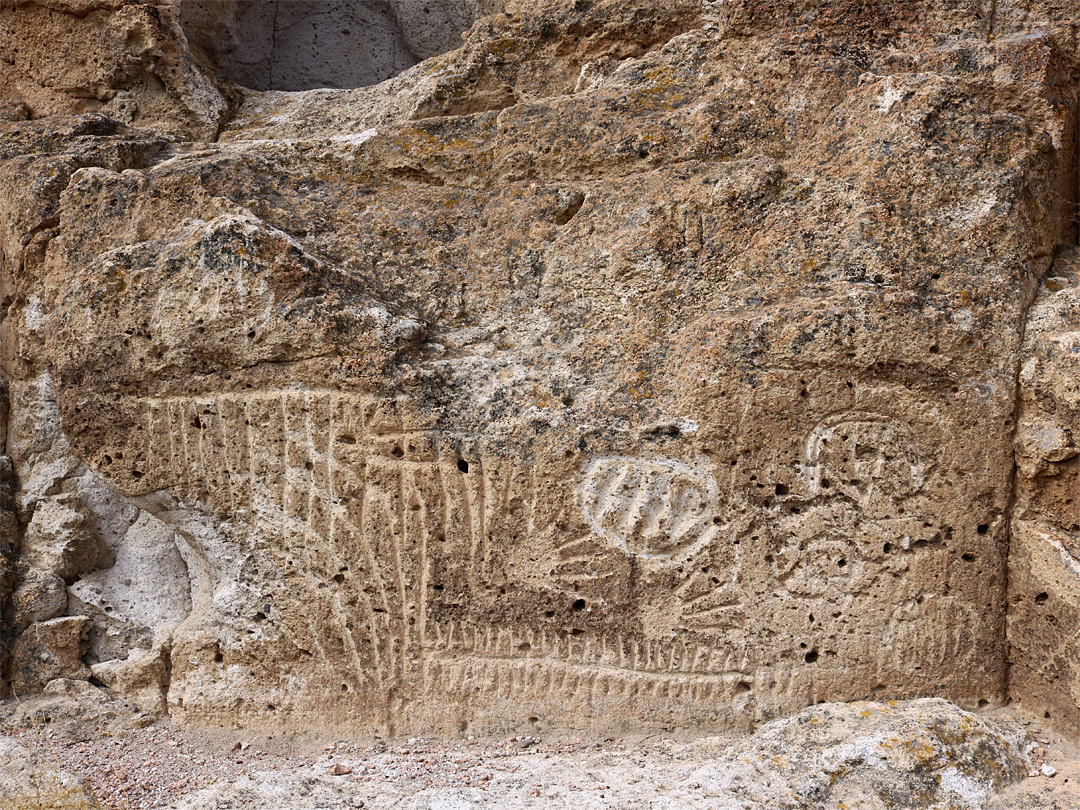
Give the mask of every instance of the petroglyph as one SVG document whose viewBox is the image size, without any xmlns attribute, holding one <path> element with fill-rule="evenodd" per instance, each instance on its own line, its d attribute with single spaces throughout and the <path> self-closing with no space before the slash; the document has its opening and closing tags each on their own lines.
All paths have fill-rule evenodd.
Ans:
<svg viewBox="0 0 1080 810">
<path fill-rule="evenodd" d="M 211 75 L 218 43 L 193 53 L 171 3 L 113 3 L 82 18 L 30 0 L 0 12 L 0 48 L 17 48 L 14 106 L 0 101 L 0 244 L 6 293 L 2 342 L 12 509 L 0 508 L 0 597 L 10 613 L 28 565 L 50 599 L 21 623 L 79 616 L 70 575 L 20 541 L 59 498 L 77 498 L 88 517 L 63 535 L 108 550 L 140 508 L 173 530 L 192 584 L 190 614 L 168 627 L 168 710 L 178 722 L 333 723 L 364 733 L 510 733 L 515 726 L 610 731 L 733 726 L 770 700 L 777 712 L 825 700 L 927 694 L 999 703 L 1008 677 L 1074 648 L 1078 599 L 1058 604 L 1057 552 L 1032 532 L 1077 525 L 1073 344 L 1075 211 L 1077 92 L 1069 14 L 1017 2 L 988 21 L 971 3 L 838 3 L 811 19 L 728 3 L 719 17 L 696 0 L 517 3 L 477 24 L 436 61 L 360 91 L 226 93 Z M 1017 615 L 1036 652 L 1009 658 L 1005 610 Z M 12 638 L 0 639 L 0 692 L 7 688 Z M 1049 687 L 1069 694 L 1080 667 L 1069 664 Z M 124 617 L 91 618 L 97 635 Z M 1062 529 L 1059 546 L 1075 552 L 1080 540 Z"/>
<path fill-rule="evenodd" d="M 585 464 L 578 492 L 581 511 L 592 529 L 619 549 L 646 559 L 675 562 L 684 559 L 717 537 L 719 491 L 714 477 L 703 465 L 693 466 L 675 459 L 609 456 L 593 459 Z"/>
<path fill-rule="evenodd" d="M 605 535 L 562 538 L 556 530 L 565 516 L 557 512 L 547 527 L 536 515 L 539 494 L 534 473 L 502 458 L 463 460 L 456 451 L 440 448 L 440 438 L 406 426 L 401 401 L 341 392 L 285 390 L 146 399 L 143 404 L 147 457 L 160 459 L 152 486 L 172 489 L 182 500 L 249 523 L 266 542 L 275 564 L 287 576 L 303 578 L 322 601 L 331 626 L 297 625 L 290 631 L 312 640 L 308 647 L 348 650 L 352 682 L 380 690 L 426 673 L 472 672 L 459 659 L 490 658 L 510 671 L 536 669 L 525 680 L 539 678 L 551 665 L 612 668 L 641 673 L 730 673 L 730 656 L 702 647 L 661 649 L 652 642 L 596 637 L 591 631 L 562 639 L 558 632 L 460 622 L 444 625 L 429 618 L 447 580 L 458 575 L 475 599 L 492 589 L 492 535 L 550 540 L 556 560 L 550 574 L 559 587 L 597 602 L 626 593 L 629 553 L 669 563 L 683 558 L 715 539 L 716 484 L 709 471 L 670 459 L 601 458 L 586 464 L 583 501 Z M 708 592 L 680 589 L 672 604 L 685 610 L 685 625 L 712 629 L 733 626 L 729 616 L 743 611 L 728 587 L 717 594 L 707 580 Z"/>
<path fill-rule="evenodd" d="M 884 677 L 889 670 L 900 671 L 912 668 L 929 674 L 946 665 L 978 667 L 981 653 L 971 642 L 970 628 L 977 625 L 977 617 L 971 607 L 947 595 L 929 594 L 906 600 L 895 607 L 884 630 L 879 655 L 879 666 Z"/>
<path fill-rule="evenodd" d="M 594 697 L 679 695 L 730 699 L 744 691 L 754 665 L 751 651 L 742 643 L 717 648 L 676 639 L 643 639 L 621 634 L 593 636 L 578 636 L 541 630 L 466 626 L 451 624 L 437 626 L 426 676 L 430 684 L 453 692 L 462 690 L 503 691 L 506 697 L 525 699 L 554 691 Z"/>
<path fill-rule="evenodd" d="M 475 437 L 424 429 L 413 423 L 408 400 L 332 390 L 266 390 L 141 399 L 145 451 L 127 448 L 148 477 L 143 483 L 251 529 L 252 550 L 293 589 L 306 589 L 309 611 L 270 618 L 270 625 L 317 659 L 339 661 L 342 687 L 387 702 L 403 685 L 460 699 L 521 702 L 543 695 L 564 700 L 647 701 L 658 698 L 724 703 L 723 713 L 762 718 L 799 698 L 800 670 L 819 654 L 810 642 L 780 635 L 762 647 L 746 647 L 766 613 L 777 617 L 793 599 L 806 603 L 816 634 L 838 633 L 844 616 L 879 579 L 906 566 L 906 557 L 881 555 L 886 544 L 906 549 L 900 533 L 918 535 L 919 526 L 895 526 L 866 513 L 921 486 L 922 472 L 909 430 L 875 414 L 847 411 L 817 425 L 801 460 L 812 498 L 835 493 L 846 497 L 746 508 L 745 494 L 733 489 L 723 501 L 710 460 L 607 454 L 576 463 L 562 451 L 527 460 L 471 450 Z M 908 615 L 920 618 L 937 604 L 880 616 L 881 628 L 910 654 L 917 640 L 903 625 Z M 507 591 L 528 588 L 538 609 L 502 615 Z M 958 639 L 929 631 L 937 657 L 956 648 Z M 873 667 L 882 680 L 897 667 L 886 656 Z M 832 643 L 861 657 L 862 639 Z M 647 629 L 627 632 L 626 616 Z M 809 519 L 820 528 L 808 534 L 802 523 Z"/>
<path fill-rule="evenodd" d="M 909 428 L 896 420 L 879 414 L 860 412 L 845 412 L 830 416 L 817 425 L 806 442 L 803 463 L 803 473 L 813 495 L 840 493 L 850 498 L 866 509 L 872 509 L 875 504 L 911 495 L 922 487 L 924 475 L 916 442 Z"/>
</svg>

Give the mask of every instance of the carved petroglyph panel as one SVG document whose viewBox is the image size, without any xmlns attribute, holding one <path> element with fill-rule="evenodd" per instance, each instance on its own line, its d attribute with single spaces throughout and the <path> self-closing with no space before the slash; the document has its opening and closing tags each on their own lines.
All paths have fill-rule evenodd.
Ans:
<svg viewBox="0 0 1080 810">
<path fill-rule="evenodd" d="M 428 436 L 403 429 L 396 402 L 338 392 L 267 392 L 153 399 L 146 401 L 147 458 L 167 461 L 150 467 L 159 478 L 150 484 L 173 490 L 182 501 L 203 505 L 249 527 L 279 577 L 293 580 L 313 594 L 332 626 L 307 627 L 311 647 L 344 649 L 356 679 L 386 686 L 402 680 L 418 661 L 423 629 L 422 593 L 424 548 L 434 535 L 423 492 L 443 475 Z"/>
<path fill-rule="evenodd" d="M 719 492 L 715 478 L 704 466 L 693 466 L 671 458 L 643 458 L 623 456 L 609 456 L 592 459 L 583 466 L 579 495 L 580 508 L 589 525 L 596 533 L 621 550 L 647 559 L 676 562 L 690 556 L 717 536 Z"/>
<path fill-rule="evenodd" d="M 891 673 L 902 672 L 911 677 L 913 671 L 921 674 L 922 678 L 933 679 L 936 674 L 953 667 L 962 672 L 969 668 L 975 671 L 980 668 L 984 653 L 973 640 L 973 634 L 980 625 L 979 616 L 973 607 L 947 595 L 930 593 L 906 600 L 895 607 L 883 632 L 878 662 L 883 679 L 888 679 Z"/>
<path fill-rule="evenodd" d="M 720 646 L 700 645 L 680 639 L 650 639 L 624 634 L 576 636 L 546 631 L 450 624 L 437 624 L 437 634 L 425 674 L 427 684 L 452 694 L 475 691 L 481 695 L 496 694 L 505 699 L 530 700 L 538 696 L 558 694 L 598 700 L 614 698 L 703 698 L 727 701 L 745 698 L 760 666 L 743 640 Z M 776 683 L 770 678 L 768 692 L 776 693 Z"/>
<path fill-rule="evenodd" d="M 604 456 L 586 461 L 577 490 L 578 505 L 592 533 L 560 545 L 555 575 L 562 585 L 583 596 L 594 594 L 606 602 L 628 588 L 635 559 L 671 572 L 670 588 L 648 606 L 649 622 L 660 628 L 656 632 L 707 631 L 710 635 L 745 625 L 745 597 L 739 582 L 740 569 L 737 544 L 732 543 L 731 529 L 725 522 L 719 487 L 704 457 L 693 464 L 665 457 Z"/>
<path fill-rule="evenodd" d="M 869 662 L 865 678 L 896 679 L 899 664 L 865 645 L 885 632 L 909 660 L 919 644 L 931 644 L 935 656 L 956 655 L 960 638 L 939 638 L 937 617 L 920 618 L 938 605 L 866 617 L 878 630 L 848 638 L 845 621 L 866 596 L 888 588 L 914 557 L 899 552 L 920 527 L 874 516 L 875 510 L 918 491 L 925 473 L 910 430 L 875 413 L 845 412 L 820 423 L 802 440 L 792 436 L 811 501 L 800 495 L 761 505 L 725 480 L 730 461 L 605 454 L 581 461 L 561 451 L 526 460 L 473 451 L 472 437 L 421 430 L 410 423 L 408 402 L 356 393 L 278 390 L 143 400 L 144 425 L 150 487 L 171 489 L 181 500 L 215 512 L 247 533 L 252 551 L 293 596 L 303 590 L 310 611 L 269 619 L 295 645 L 340 668 L 341 682 L 373 701 L 414 692 L 517 702 L 536 695 L 647 702 L 658 697 L 719 701 L 749 716 L 798 705 L 813 686 L 807 655 L 818 648 L 835 656 Z M 795 609 L 815 616 L 806 632 L 774 632 Z"/>
<path fill-rule="evenodd" d="M 153 486 L 172 489 L 181 500 L 202 505 L 247 526 L 280 575 L 314 593 L 325 627 L 306 617 L 291 617 L 287 623 L 299 646 L 318 652 L 344 650 L 352 682 L 378 690 L 424 677 L 468 670 L 461 660 L 489 659 L 536 672 L 525 680 L 543 678 L 551 667 L 617 670 L 650 678 L 682 674 L 742 682 L 748 677 L 746 655 L 735 648 L 617 636 L 582 621 L 578 629 L 487 625 L 475 606 L 499 605 L 499 587 L 518 575 L 511 567 L 520 548 L 547 548 L 553 560 L 546 577 L 526 572 L 519 581 L 589 599 L 591 604 L 630 603 L 631 557 L 638 556 L 666 571 L 694 554 L 706 558 L 705 549 L 719 538 L 718 487 L 706 465 L 661 458 L 603 457 L 586 462 L 577 490 L 562 492 L 539 479 L 537 465 L 492 457 L 463 460 L 444 438 L 409 429 L 401 417 L 402 403 L 360 394 L 319 391 L 266 391 L 149 399 L 144 402 L 147 457 L 166 462 L 147 465 Z M 662 607 L 670 616 L 670 629 L 723 630 L 742 626 L 745 609 L 732 569 L 722 568 L 722 584 L 713 573 L 676 576 Z M 567 508 L 582 508 L 586 525 L 601 532 L 581 534 L 568 530 L 582 522 L 567 515 Z"/>
</svg>

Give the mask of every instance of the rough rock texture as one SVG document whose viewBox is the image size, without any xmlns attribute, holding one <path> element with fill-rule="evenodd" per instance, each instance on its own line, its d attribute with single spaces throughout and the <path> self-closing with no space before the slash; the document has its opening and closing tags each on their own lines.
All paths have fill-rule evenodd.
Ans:
<svg viewBox="0 0 1080 810">
<path fill-rule="evenodd" d="M 203 61 L 240 85 L 258 90 L 298 90 L 314 88 L 347 88 L 373 84 L 393 76 L 421 60 L 460 47 L 462 34 L 479 16 L 503 10 L 500 0 L 390 0 L 358 0 L 351 2 L 335 0 L 180 0 L 181 23 L 190 44 Z"/>
<path fill-rule="evenodd" d="M 1011 643 L 1011 694 L 1021 705 L 1059 721 L 1065 728 L 1080 729 L 1080 646 L 1076 641 L 1080 628 L 1080 507 L 1077 490 L 1080 479 L 1080 461 L 1074 439 L 1080 426 L 1077 353 L 1080 340 L 1080 255 L 1075 246 L 1062 249 L 1042 282 L 1028 319 L 1020 376 L 1021 405 L 1016 440 L 1017 472 L 1017 502 L 1013 514 L 1009 585 L 1009 636 Z"/>
<path fill-rule="evenodd" d="M 113 659 L 94 665 L 91 669 L 94 677 L 135 704 L 147 716 L 160 716 L 167 712 L 166 692 L 168 685 L 167 658 L 159 651 L 131 649 L 123 660 Z"/>
<path fill-rule="evenodd" d="M 0 96 L 14 106 L 0 119 L 97 112 L 122 122 L 149 125 L 166 132 L 200 138 L 213 138 L 229 107 L 218 81 L 194 62 L 179 22 L 179 8 L 173 0 L 138 2 L 127 0 L 3 0 L 0 6 Z"/>
<path fill-rule="evenodd" d="M 333 754 L 340 770 L 359 775 L 358 780 L 327 775 L 324 762 L 301 774 L 260 773 L 256 777 L 219 784 L 196 793 L 179 803 L 180 810 L 279 810 L 284 796 L 295 810 L 360 807 L 404 810 L 549 807 L 570 805 L 584 809 L 618 807 L 664 810 L 804 810 L 808 808 L 882 808 L 974 810 L 997 792 L 1022 776 L 1028 763 L 1024 735 L 995 725 L 937 699 L 902 704 L 863 703 L 815 706 L 787 719 L 769 723 L 748 739 L 735 743 L 708 737 L 689 745 L 669 744 L 667 751 L 652 754 L 594 752 L 579 757 L 572 765 L 557 758 L 521 757 L 513 767 L 495 771 L 482 787 L 421 787 L 363 780 L 363 774 L 379 773 L 386 756 L 361 761 Z"/>
<path fill-rule="evenodd" d="M 158 14 L 161 57 L 130 75 L 106 68 L 135 63 L 113 48 L 93 104 L 81 107 L 40 68 L 6 95 L 28 105 L 36 120 L 0 122 L 0 225 L 5 309 L 0 350 L 12 402 L 7 444 L 19 485 L 14 505 L 24 533 L 20 643 L 61 604 L 44 583 L 66 582 L 66 614 L 87 619 L 86 663 L 134 701 L 188 723 L 315 724 L 386 733 L 487 733 L 549 729 L 744 728 L 822 700 L 943 695 L 969 708 L 1007 700 L 1006 596 L 1021 596 L 1011 622 L 1014 694 L 1050 647 L 1071 661 L 1070 616 L 1062 610 L 1060 644 L 1041 628 L 1023 571 L 1069 594 L 1063 569 L 1038 568 L 1037 509 L 1069 465 L 1068 374 L 1054 400 L 1017 374 L 1040 349 L 1028 312 L 1059 246 L 1073 240 L 1077 179 L 1077 57 L 1069 4 L 601 2 L 518 5 L 475 23 L 461 49 L 432 58 L 375 87 L 295 93 L 246 91 L 216 142 L 189 142 L 114 120 L 106 95 L 122 85 L 144 102 L 127 122 L 210 138 L 228 107 L 214 80 L 192 67 L 175 5 L 100 3 L 75 20 L 57 2 L 4 5 L 12 26 L 49 19 L 66 31 L 142 31 L 139 15 Z M 1073 682 L 1061 666 L 1054 685 L 1024 692 L 1039 708 Z M 7 677 L 33 679 L 20 656 Z M 46 120 L 41 110 L 95 112 Z"/>
<path fill-rule="evenodd" d="M 0 622 L 7 622 L 10 616 L 20 617 L 19 607 L 22 602 L 20 592 L 15 590 L 16 573 L 19 545 L 19 524 L 15 506 L 15 492 L 16 484 L 12 460 L 6 455 L 0 455 Z M 10 658 L 10 632 L 0 632 L 0 697 L 6 694 L 5 662 Z M 6 386 L 0 386 L 0 435 L 6 444 L 8 405 Z M 45 616 L 34 615 L 30 622 L 42 618 L 51 618 L 59 613 Z"/>
<path fill-rule="evenodd" d="M 83 661 L 85 635 L 89 619 L 84 616 L 65 616 L 31 624 L 19 637 L 12 651 L 12 663 L 14 675 L 11 685 L 17 695 L 39 690 L 51 681 L 58 679 L 87 679 L 91 673 Z"/>
</svg>

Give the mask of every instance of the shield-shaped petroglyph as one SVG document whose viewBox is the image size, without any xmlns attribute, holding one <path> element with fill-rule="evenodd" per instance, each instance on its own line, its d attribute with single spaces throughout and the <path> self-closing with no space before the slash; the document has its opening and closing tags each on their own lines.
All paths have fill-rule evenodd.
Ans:
<svg viewBox="0 0 1080 810">
<path fill-rule="evenodd" d="M 626 552 L 650 559 L 679 562 L 715 538 L 719 492 L 715 479 L 704 464 L 694 466 L 674 459 L 607 456 L 592 459 L 584 465 L 578 493 L 579 505 L 586 520 L 595 533 Z"/>
<path fill-rule="evenodd" d="M 830 491 L 842 493 L 864 506 L 880 498 L 888 499 L 905 497 L 918 491 L 923 485 L 923 471 L 916 442 L 908 426 L 886 416 L 864 412 L 846 412 L 832 415 L 820 423 L 808 437 L 804 451 L 803 472 L 812 494 L 826 494 Z"/>
</svg>

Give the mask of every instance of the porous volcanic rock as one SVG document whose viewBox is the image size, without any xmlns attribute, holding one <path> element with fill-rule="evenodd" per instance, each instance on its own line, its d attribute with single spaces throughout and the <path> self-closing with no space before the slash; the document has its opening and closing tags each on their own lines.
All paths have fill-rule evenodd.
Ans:
<svg viewBox="0 0 1080 810">
<path fill-rule="evenodd" d="M 68 605 L 90 621 L 85 663 L 127 674 L 154 660 L 153 677 L 115 677 L 144 703 L 149 682 L 179 722 L 338 727 L 384 733 L 497 733 L 551 729 L 743 729 L 823 700 L 940 695 L 971 709 L 1007 700 L 1006 621 L 1010 541 L 1029 529 L 1012 512 L 1025 481 L 1069 460 L 1068 423 L 1048 456 L 1016 420 L 1039 420 L 1018 383 L 1029 311 L 1058 247 L 1075 239 L 1077 70 L 1067 3 L 585 1 L 523 5 L 477 20 L 460 49 L 431 58 L 375 87 L 294 92 L 229 89 L 195 68 L 172 4 L 99 3 L 69 29 L 160 13 L 170 79 L 133 85 L 142 113 L 117 120 L 105 96 L 122 83 L 109 71 L 94 104 L 66 106 L 31 83 L 2 91 L 33 118 L 0 122 L 0 222 L 5 310 L 0 349 L 11 401 L 7 446 L 19 484 L 13 507 L 29 539 L 36 525 L 95 539 L 93 558 L 26 554 L 24 563 L 67 581 Z M 5 5 L 9 19 L 56 12 L 58 2 Z M 1014 656 L 1040 631 L 1017 621 Z M 1017 445 L 1033 460 L 1016 481 Z"/>
<path fill-rule="evenodd" d="M 346 88 L 375 84 L 425 59 L 461 46 L 461 35 L 480 16 L 504 10 L 501 0 L 352 0 L 179 0 L 180 21 L 193 52 L 207 65 L 243 86 L 258 90 L 298 90 L 316 88 Z"/>
<path fill-rule="evenodd" d="M 1076 492 L 1080 463 L 1074 439 L 1080 426 L 1080 401 L 1077 396 L 1077 349 L 1080 332 L 1080 253 L 1069 245 L 1057 253 L 1053 265 L 1040 284 L 1039 294 L 1029 314 L 1021 363 L 1019 422 L 1015 441 L 1017 462 L 1017 502 L 1013 512 L 1009 569 L 1009 637 L 1011 644 L 1010 693 L 1019 704 L 1070 729 L 1080 728 L 1080 649 L 1074 641 L 1080 629 L 1080 542 Z"/>
<path fill-rule="evenodd" d="M 0 96 L 13 107 L 0 119 L 99 112 L 124 123 L 136 122 L 188 137 L 213 138 L 229 109 L 226 90 L 220 81 L 195 63 L 179 21 L 179 0 L 153 0 L 144 3 L 125 0 L 2 0 L 0 8 Z"/>
</svg>

